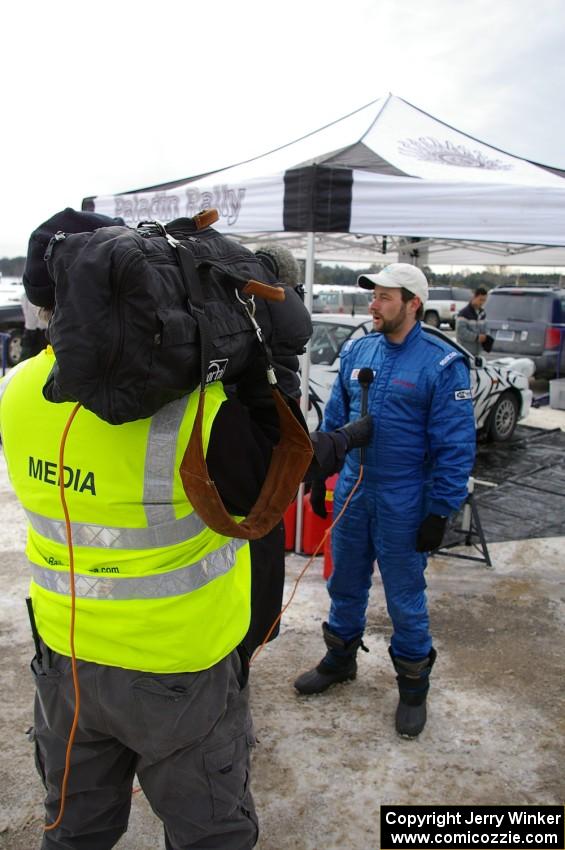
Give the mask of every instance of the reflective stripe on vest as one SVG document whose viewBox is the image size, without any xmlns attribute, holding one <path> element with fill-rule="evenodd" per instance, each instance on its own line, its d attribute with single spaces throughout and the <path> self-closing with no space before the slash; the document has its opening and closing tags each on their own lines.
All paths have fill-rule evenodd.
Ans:
<svg viewBox="0 0 565 850">
<path fill-rule="evenodd" d="M 164 406 L 153 415 L 148 438 L 145 461 L 143 502 L 148 525 L 153 526 L 174 521 L 175 517 L 172 499 L 175 470 L 176 438 L 188 404 L 188 395 Z M 205 527 L 202 522 L 199 530 Z"/>
<path fill-rule="evenodd" d="M 78 546 L 113 549 L 136 550 L 159 548 L 181 543 L 197 535 L 204 529 L 205 525 L 197 514 L 194 512 L 186 517 L 156 526 L 145 528 L 135 528 L 106 526 L 71 522 L 72 538 L 73 544 Z M 65 522 L 61 520 L 54 520 L 28 510 L 26 514 L 33 529 L 42 536 L 54 542 L 63 544 L 67 543 Z"/>
<path fill-rule="evenodd" d="M 197 590 L 232 569 L 235 563 L 237 550 L 247 542 L 233 539 L 219 549 L 210 553 L 202 560 L 167 573 L 138 577 L 126 577 L 116 578 L 112 576 L 95 574 L 88 576 L 83 574 L 75 575 L 75 591 L 77 597 L 88 599 L 119 600 L 150 599 L 178 596 Z M 70 573 L 41 567 L 30 561 L 33 581 L 46 590 L 66 596 L 70 595 Z"/>
</svg>

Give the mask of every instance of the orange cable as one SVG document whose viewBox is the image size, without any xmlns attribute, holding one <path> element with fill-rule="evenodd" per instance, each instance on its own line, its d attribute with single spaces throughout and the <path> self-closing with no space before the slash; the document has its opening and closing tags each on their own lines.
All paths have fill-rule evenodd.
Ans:
<svg viewBox="0 0 565 850">
<path fill-rule="evenodd" d="M 340 512 L 333 522 L 326 530 L 322 538 L 296 580 L 290 597 L 288 601 L 282 608 L 280 612 L 271 626 L 262 642 L 252 655 L 249 664 L 253 663 L 268 641 L 272 633 L 291 603 L 295 595 L 299 583 L 312 563 L 314 559 L 324 544 L 326 539 L 343 515 L 350 502 L 352 497 L 361 483 L 363 476 L 363 466 L 361 464 L 358 479 L 349 494 Z"/>
<path fill-rule="evenodd" d="M 82 405 L 77 402 L 68 420 L 62 435 L 59 454 L 59 480 L 60 496 L 65 518 L 66 532 L 69 555 L 69 568 L 71 599 L 70 642 L 72 671 L 75 700 L 75 708 L 73 720 L 67 744 L 64 773 L 61 788 L 61 801 L 58 815 L 55 821 L 51 824 L 44 826 L 44 831 L 50 831 L 59 826 L 63 818 L 68 780 L 70 769 L 70 755 L 78 723 L 80 707 L 80 691 L 74 642 L 76 603 L 74 564 L 74 555 L 72 541 L 72 532 L 69 514 L 65 496 L 64 473 L 64 451 L 67 435 L 73 420 Z"/>
</svg>

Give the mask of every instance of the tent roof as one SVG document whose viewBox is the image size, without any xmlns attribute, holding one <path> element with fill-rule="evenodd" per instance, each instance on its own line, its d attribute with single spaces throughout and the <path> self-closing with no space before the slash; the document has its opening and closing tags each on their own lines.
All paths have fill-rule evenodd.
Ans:
<svg viewBox="0 0 565 850">
<path fill-rule="evenodd" d="M 420 261 L 432 263 L 472 263 L 526 265 L 565 265 L 565 171 L 532 162 L 490 146 L 438 120 L 400 98 L 389 94 L 302 138 L 257 157 L 214 172 L 115 195 L 84 199 L 82 208 L 124 217 L 129 225 L 150 217 L 165 221 L 179 216 L 192 215 L 204 207 L 217 206 L 221 216 L 217 228 L 254 243 L 276 236 L 300 253 L 306 232 L 317 232 L 316 257 L 328 260 L 378 259 L 379 249 L 417 251 Z"/>
</svg>

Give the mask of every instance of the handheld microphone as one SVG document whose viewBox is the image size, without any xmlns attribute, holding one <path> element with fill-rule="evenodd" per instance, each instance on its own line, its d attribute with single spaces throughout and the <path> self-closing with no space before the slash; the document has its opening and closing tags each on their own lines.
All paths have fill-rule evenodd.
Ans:
<svg viewBox="0 0 565 850">
<path fill-rule="evenodd" d="M 366 416 L 368 409 L 368 396 L 369 388 L 374 379 L 374 375 L 372 369 L 365 367 L 360 369 L 357 378 L 362 390 L 361 409 L 361 416 Z"/>
<path fill-rule="evenodd" d="M 364 367 L 359 370 L 357 379 L 361 387 L 362 394 L 361 401 L 361 417 L 365 416 L 368 411 L 368 398 L 369 388 L 374 379 L 373 370 L 368 367 Z M 366 447 L 362 447 L 360 450 L 360 460 L 361 464 L 365 464 L 366 454 Z"/>
</svg>

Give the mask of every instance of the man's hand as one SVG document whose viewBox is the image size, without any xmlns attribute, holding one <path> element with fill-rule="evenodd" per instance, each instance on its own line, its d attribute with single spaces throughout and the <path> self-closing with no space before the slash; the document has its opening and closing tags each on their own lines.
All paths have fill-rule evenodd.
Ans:
<svg viewBox="0 0 565 850">
<path fill-rule="evenodd" d="M 432 551 L 440 547 L 444 534 L 448 518 L 434 514 L 428 514 L 421 524 L 417 533 L 416 551 L 421 552 Z"/>
<path fill-rule="evenodd" d="M 334 431 L 329 432 L 315 431 L 310 434 L 314 450 L 315 457 L 305 477 L 306 482 L 321 478 L 323 482 L 328 477 L 342 469 L 348 450 L 365 446 L 369 443 L 372 432 L 372 418 L 369 414 Z M 320 511 L 313 509 L 319 517 L 325 518 L 324 500 L 320 497 Z M 314 496 L 311 503 L 314 508 Z"/>
<path fill-rule="evenodd" d="M 317 516 L 323 519 L 327 519 L 327 513 L 325 505 L 326 485 L 325 479 L 316 479 L 311 483 L 310 499 L 312 510 Z"/>
<path fill-rule="evenodd" d="M 372 415 L 367 414 L 366 415 L 345 425 L 336 432 L 344 434 L 347 440 L 347 451 L 352 449 L 366 446 L 370 441 L 372 435 L 373 425 Z"/>
<path fill-rule="evenodd" d="M 485 338 L 481 344 L 483 349 L 488 353 L 492 350 L 494 339 L 490 334 L 484 334 Z"/>
</svg>

